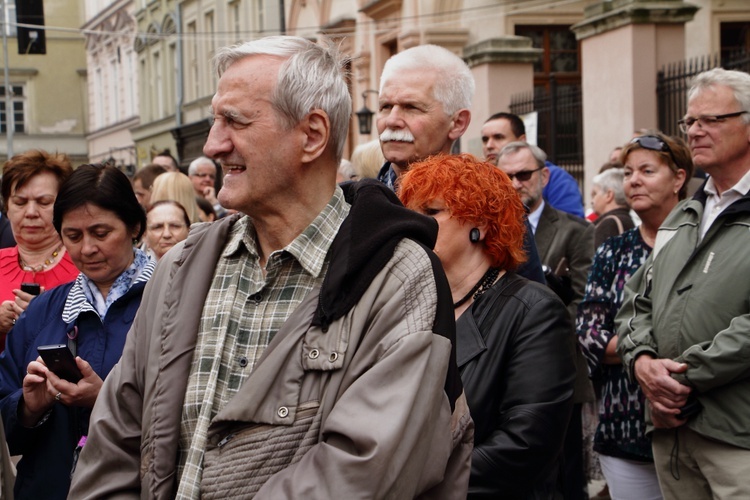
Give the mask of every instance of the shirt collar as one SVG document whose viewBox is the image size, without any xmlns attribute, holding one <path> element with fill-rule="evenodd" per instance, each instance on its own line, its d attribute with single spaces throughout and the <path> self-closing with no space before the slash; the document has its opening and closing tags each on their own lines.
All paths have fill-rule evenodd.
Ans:
<svg viewBox="0 0 750 500">
<path fill-rule="evenodd" d="M 530 224 L 532 228 L 533 233 L 535 233 L 543 210 L 546 202 L 542 199 L 541 203 L 540 203 L 539 207 L 528 215 L 528 219 Z"/>
<path fill-rule="evenodd" d="M 153 273 L 156 262 L 140 249 L 134 249 L 135 254 L 133 262 L 114 282 L 107 297 L 103 297 L 101 293 L 92 281 L 82 273 L 78 275 L 66 299 L 62 314 L 62 320 L 68 324 L 75 322 L 82 312 L 92 311 L 98 314 L 103 319 L 110 305 L 130 290 L 134 284 L 148 281 Z"/>
<path fill-rule="evenodd" d="M 308 227 L 283 249 L 273 252 L 268 260 L 279 254 L 286 253 L 295 258 L 306 272 L 315 277 L 319 275 L 323 267 L 328 250 L 350 208 L 340 187 L 337 185 L 331 198 L 327 204 L 311 223 Z M 252 258 L 259 257 L 256 233 L 250 217 L 246 215 L 240 218 L 233 226 L 221 257 L 229 257 L 239 251 L 243 245 Z"/>
<path fill-rule="evenodd" d="M 726 192 L 721 194 L 722 196 L 727 194 L 730 191 L 734 191 L 740 195 L 743 196 L 747 195 L 750 190 L 750 170 L 747 171 L 737 183 Z M 713 178 L 710 175 L 704 187 L 704 192 L 710 196 L 717 196 L 718 194 Z"/>
</svg>

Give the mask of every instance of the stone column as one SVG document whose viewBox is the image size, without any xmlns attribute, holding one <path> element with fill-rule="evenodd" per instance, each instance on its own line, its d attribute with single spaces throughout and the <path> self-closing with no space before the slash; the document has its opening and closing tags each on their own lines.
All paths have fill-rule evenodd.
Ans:
<svg viewBox="0 0 750 500">
<path fill-rule="evenodd" d="M 544 50 L 533 48 L 531 39 L 527 37 L 509 36 L 484 40 L 474 45 L 465 46 L 463 56 L 472 71 L 476 81 L 476 90 L 472 106 L 472 118 L 469 128 L 461 140 L 461 150 L 482 157 L 482 147 L 480 135 L 482 125 L 489 116 L 497 112 L 509 111 L 511 96 L 515 94 L 533 91 L 534 64 L 540 57 Z"/>
<path fill-rule="evenodd" d="M 593 4 L 585 9 L 584 20 L 571 28 L 581 42 L 584 152 L 584 197 L 588 200 L 591 187 L 590 180 L 608 159 L 612 149 L 630 140 L 637 130 L 657 127 L 657 108 L 656 79 L 658 70 L 667 63 L 682 61 L 685 57 L 684 24 L 692 19 L 698 7 L 679 0 L 611 0 Z"/>
</svg>

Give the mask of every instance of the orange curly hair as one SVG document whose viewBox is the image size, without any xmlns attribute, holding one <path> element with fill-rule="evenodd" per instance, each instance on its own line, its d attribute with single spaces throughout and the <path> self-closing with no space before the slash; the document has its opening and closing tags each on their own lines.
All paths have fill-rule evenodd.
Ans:
<svg viewBox="0 0 750 500">
<path fill-rule="evenodd" d="M 398 195 L 404 205 L 413 210 L 421 210 L 437 199 L 442 199 L 453 217 L 462 222 L 486 226 L 484 245 L 485 251 L 492 259 L 492 266 L 507 270 L 513 270 L 527 259 L 523 246 L 525 230 L 524 220 L 525 212 L 523 205 L 508 176 L 492 164 L 484 162 L 469 154 L 433 156 L 412 165 L 409 170 L 400 180 Z"/>
</svg>

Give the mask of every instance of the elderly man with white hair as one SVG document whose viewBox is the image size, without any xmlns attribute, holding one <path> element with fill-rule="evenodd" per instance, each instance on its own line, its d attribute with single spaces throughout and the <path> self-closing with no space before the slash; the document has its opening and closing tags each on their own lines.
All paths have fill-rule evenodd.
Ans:
<svg viewBox="0 0 750 500">
<path fill-rule="evenodd" d="M 651 255 L 626 285 L 624 303 L 618 315 L 618 352 L 631 379 L 638 381 L 648 401 L 647 422 L 652 438 L 654 460 L 662 492 L 666 498 L 750 498 L 750 372 L 747 367 L 750 350 L 750 260 L 746 255 L 750 239 L 750 74 L 718 68 L 697 75 L 689 91 L 686 114 L 678 123 L 687 137 L 695 167 L 703 169 L 710 177 L 693 196 L 677 205 L 659 228 Z"/>
<path fill-rule="evenodd" d="M 218 218 L 220 218 L 226 215 L 226 211 L 221 205 L 216 196 L 216 188 L 217 168 L 213 160 L 205 156 L 200 156 L 191 162 L 188 168 L 188 175 L 193 185 L 196 196 L 204 198 L 211 204 Z"/>
<path fill-rule="evenodd" d="M 408 170 L 410 164 L 438 154 L 451 154 L 454 144 L 466 131 L 471 120 L 470 108 L 475 88 L 475 82 L 469 66 L 459 57 L 447 49 L 436 45 L 420 45 L 408 49 L 393 56 L 386 61 L 380 80 L 379 107 L 376 122 L 382 151 L 386 161 L 378 175 L 378 179 L 392 189 L 396 189 L 399 176 Z M 541 283 L 545 282 L 541 263 L 527 222 L 527 235 L 523 245 L 529 259 L 517 269 L 518 274 Z"/>
<path fill-rule="evenodd" d="M 375 181 L 338 186 L 336 177 L 351 117 L 351 100 L 345 74 L 348 61 L 331 46 L 322 46 L 301 37 L 265 37 L 217 51 L 218 89 L 212 100 L 213 123 L 203 152 L 221 163 L 225 176 L 218 200 L 239 213 L 211 224 L 196 225 L 189 236 L 163 257 L 129 335 L 120 363 L 107 378 L 91 418 L 91 431 L 74 476 L 71 498 L 135 497 L 196 499 L 201 498 L 464 498 L 467 492 L 473 427 L 456 365 L 455 332 L 451 294 L 440 262 L 430 249 L 437 238 L 437 223 L 404 208 L 389 189 Z"/>
</svg>

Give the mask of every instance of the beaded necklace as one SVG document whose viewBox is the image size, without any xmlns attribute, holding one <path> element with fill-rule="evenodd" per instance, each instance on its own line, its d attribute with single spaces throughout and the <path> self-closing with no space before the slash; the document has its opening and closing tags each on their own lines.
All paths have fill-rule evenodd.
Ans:
<svg viewBox="0 0 750 500">
<path fill-rule="evenodd" d="M 49 258 L 45 259 L 44 263 L 37 266 L 32 266 L 25 262 L 21 257 L 20 252 L 18 257 L 20 266 L 24 271 L 36 273 L 44 270 L 54 263 L 60 252 L 63 246 L 61 243 L 52 253 L 52 254 Z"/>
<path fill-rule="evenodd" d="M 467 294 L 461 299 L 453 304 L 454 305 L 454 309 L 459 307 L 465 303 L 471 298 L 476 299 L 480 296 L 493 285 L 499 274 L 499 268 L 494 268 L 490 267 L 487 271 Z"/>
</svg>

